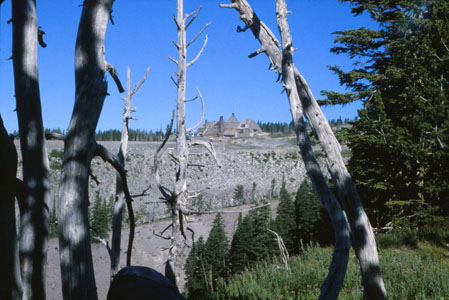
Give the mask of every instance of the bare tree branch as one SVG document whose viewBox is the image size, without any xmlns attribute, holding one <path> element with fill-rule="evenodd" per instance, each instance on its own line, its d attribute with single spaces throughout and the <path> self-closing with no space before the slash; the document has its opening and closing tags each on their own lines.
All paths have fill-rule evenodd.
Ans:
<svg viewBox="0 0 449 300">
<path fill-rule="evenodd" d="M 286 269 L 289 270 L 288 260 L 289 258 L 289 254 L 287 249 L 283 241 L 283 240 L 279 234 L 272 230 L 271 230 L 268 228 L 267 230 L 275 235 L 277 240 L 280 252 L 281 257 L 284 263 Z"/>
<path fill-rule="evenodd" d="M 45 133 L 45 138 L 48 140 L 60 140 L 64 141 L 66 137 L 65 136 L 65 135 L 58 133 Z"/>
<path fill-rule="evenodd" d="M 165 137 L 161 145 L 159 146 L 154 155 L 154 164 L 156 183 L 158 188 L 162 195 L 163 195 L 164 199 L 169 200 L 172 196 L 167 193 L 166 191 L 167 189 L 163 187 L 160 181 L 160 177 L 158 167 L 158 156 L 160 152 L 163 148 L 168 140 L 172 132 L 173 124 L 174 123 L 175 111 L 173 111 L 171 121 L 168 129 L 167 130 Z"/>
<path fill-rule="evenodd" d="M 133 244 L 135 229 L 135 223 L 134 214 L 132 206 L 132 199 L 128 187 L 127 180 L 126 171 L 120 162 L 118 157 L 110 152 L 102 145 L 97 143 L 95 151 L 95 155 L 99 156 L 105 161 L 109 162 L 116 170 L 120 174 L 122 181 L 123 189 L 125 196 L 127 206 L 130 225 L 129 239 L 128 242 L 127 258 L 126 260 L 127 266 L 131 266 L 132 244 Z"/>
<path fill-rule="evenodd" d="M 186 215 L 194 215 L 213 214 L 228 214 L 243 213 L 259 209 L 271 205 L 268 203 L 266 204 L 265 204 L 253 207 L 247 209 L 233 210 L 219 210 L 201 211 L 183 210 L 183 214 Z"/>
<path fill-rule="evenodd" d="M 204 119 L 204 113 L 205 115 L 204 107 L 204 103 L 202 95 L 199 89 L 197 87 L 197 92 L 201 101 L 202 108 L 202 112 L 200 120 L 196 125 L 191 128 L 187 129 L 186 128 L 186 133 L 188 133 L 192 132 L 199 127 L 202 123 Z"/>
<path fill-rule="evenodd" d="M 106 69 L 110 74 L 116 84 L 117 87 L 120 93 L 123 93 L 124 91 L 124 89 L 117 74 L 118 74 L 114 66 L 113 65 L 106 62 Z"/>
<path fill-rule="evenodd" d="M 143 84 L 147 78 L 148 75 L 150 70 L 150 67 L 148 67 L 146 71 L 146 72 L 142 78 L 136 85 L 133 89 L 130 94 L 130 96 L 133 96 Z"/>
<path fill-rule="evenodd" d="M 170 76 L 170 78 L 175 85 L 177 88 L 178 86 L 178 84 L 172 76 Z"/>
<path fill-rule="evenodd" d="M 186 67 L 189 67 L 195 63 L 199 58 L 204 50 L 208 40 L 208 36 L 206 33 L 205 38 L 205 40 L 202 47 L 195 58 L 193 60 L 186 64 Z"/>
<path fill-rule="evenodd" d="M 175 63 L 176 64 L 178 64 L 178 61 L 170 56 L 168 56 L 168 59 Z"/>
<path fill-rule="evenodd" d="M 89 175 L 91 178 L 96 184 L 98 187 L 100 184 L 100 182 L 97 177 L 93 174 L 92 170 L 90 170 L 89 173 Z"/>
<path fill-rule="evenodd" d="M 216 155 L 216 152 L 214 147 L 212 143 L 203 141 L 195 140 L 190 143 L 190 146 L 202 146 L 206 148 L 211 154 L 219 167 L 221 167 L 221 164 Z"/>
<path fill-rule="evenodd" d="M 186 44 L 187 49 L 202 33 L 211 23 L 210 21 L 209 23 L 208 23 L 205 25 L 203 27 L 197 34 L 193 39 L 192 37 L 192 40 Z"/>
<path fill-rule="evenodd" d="M 186 14 L 186 15 L 183 21 L 184 21 L 185 27 L 185 31 L 188 28 L 197 17 L 199 14 L 202 8 L 202 6 L 201 5 L 198 9 L 189 14 Z M 190 18 L 191 16 L 191 18 L 187 23 L 188 18 Z"/>
</svg>

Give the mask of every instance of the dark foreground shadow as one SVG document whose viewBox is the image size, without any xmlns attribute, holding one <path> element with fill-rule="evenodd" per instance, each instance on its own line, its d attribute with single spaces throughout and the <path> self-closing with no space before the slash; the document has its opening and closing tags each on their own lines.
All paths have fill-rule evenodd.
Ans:
<svg viewBox="0 0 449 300">
<path fill-rule="evenodd" d="M 136 300 L 183 300 L 183 298 L 175 284 L 158 272 L 151 268 L 138 266 L 130 266 L 122 269 L 115 275 L 108 292 L 107 300 L 127 300 L 131 299 Z"/>
</svg>

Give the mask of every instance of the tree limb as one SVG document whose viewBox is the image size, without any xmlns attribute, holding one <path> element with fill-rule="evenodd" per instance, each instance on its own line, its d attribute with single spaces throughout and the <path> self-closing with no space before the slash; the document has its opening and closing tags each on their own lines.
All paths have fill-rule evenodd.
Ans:
<svg viewBox="0 0 449 300">
<path fill-rule="evenodd" d="M 205 40 L 202 47 L 195 58 L 193 60 L 186 64 L 186 67 L 189 67 L 195 63 L 199 58 L 204 50 L 208 40 L 208 36 L 206 33 L 205 38 Z"/>
<path fill-rule="evenodd" d="M 110 74 L 114 81 L 120 93 L 123 93 L 124 91 L 124 89 L 117 74 L 118 74 L 114 66 L 113 65 L 106 62 L 106 69 Z"/>
<path fill-rule="evenodd" d="M 186 44 L 186 48 L 188 48 L 202 33 L 202 32 L 212 23 L 210 22 L 205 25 L 203 27 L 197 34 L 193 39 L 192 37 L 192 40 Z"/>
<path fill-rule="evenodd" d="M 118 157 L 110 152 L 102 145 L 97 143 L 96 145 L 95 154 L 96 156 L 100 156 L 103 160 L 109 162 L 116 170 L 120 174 L 122 181 L 123 188 L 123 192 L 124 192 L 128 210 L 128 214 L 130 223 L 130 228 L 128 244 L 127 257 L 126 262 L 128 267 L 131 265 L 132 245 L 133 244 L 135 229 L 135 223 L 134 214 L 132 206 L 132 199 L 128 187 L 127 180 L 126 171 L 120 162 Z"/>
<path fill-rule="evenodd" d="M 247 212 L 265 207 L 271 205 L 268 203 L 266 204 L 265 204 L 253 207 L 247 209 L 235 210 L 221 210 L 201 211 L 197 211 L 187 210 L 183 210 L 183 214 L 186 215 L 194 215 L 213 214 L 229 214 L 242 213 Z"/>
<path fill-rule="evenodd" d="M 148 75 L 150 70 L 150 67 L 148 67 L 143 77 L 136 85 L 133 89 L 130 94 L 130 96 L 133 96 L 143 84 L 147 78 Z"/>
<path fill-rule="evenodd" d="M 186 133 L 188 133 L 192 132 L 199 127 L 202 123 L 204 119 L 204 113 L 205 115 L 204 107 L 204 103 L 202 95 L 197 87 L 197 92 L 201 101 L 202 107 L 202 112 L 200 120 L 196 125 L 191 128 L 187 129 L 186 128 Z"/>
<path fill-rule="evenodd" d="M 221 164 L 216 155 L 216 152 L 212 143 L 211 142 L 199 141 L 196 140 L 192 142 L 191 141 L 190 146 L 202 146 L 206 148 L 211 154 L 219 167 L 221 168 Z"/>
<path fill-rule="evenodd" d="M 168 129 L 167 130 L 166 135 L 161 145 L 159 146 L 154 155 L 154 163 L 155 173 L 156 183 L 159 190 L 163 196 L 165 200 L 167 200 L 171 199 L 172 195 L 169 195 L 166 191 L 167 189 L 163 187 L 160 181 L 160 177 L 158 167 L 158 156 L 160 152 L 163 148 L 168 140 L 172 132 L 173 124 L 174 123 L 175 111 L 173 111 L 171 121 Z"/>
<path fill-rule="evenodd" d="M 202 6 L 201 5 L 198 9 L 189 14 L 186 14 L 185 18 L 184 19 L 184 23 L 188 23 L 185 25 L 185 29 L 187 29 L 197 17 L 199 14 L 202 8 Z M 187 22 L 188 18 L 190 18 L 191 16 L 191 19 Z"/>
</svg>

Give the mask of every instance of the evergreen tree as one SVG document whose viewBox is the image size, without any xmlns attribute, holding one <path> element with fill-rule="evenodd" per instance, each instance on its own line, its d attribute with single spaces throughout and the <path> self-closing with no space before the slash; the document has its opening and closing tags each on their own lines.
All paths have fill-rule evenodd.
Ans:
<svg viewBox="0 0 449 300">
<path fill-rule="evenodd" d="M 297 233 L 295 241 L 296 248 L 295 251 L 299 251 L 300 239 L 305 244 L 312 242 L 318 242 L 321 244 L 330 244 L 333 240 L 333 230 L 328 216 L 326 211 L 318 200 L 311 184 L 308 180 L 303 180 L 298 191 L 294 202 L 296 219 Z"/>
<path fill-rule="evenodd" d="M 205 244 L 205 262 L 210 275 L 209 276 L 210 280 L 209 284 L 213 287 L 216 280 L 220 277 L 225 277 L 226 273 L 226 255 L 228 251 L 228 243 L 224 228 L 223 220 L 221 214 L 217 214 L 213 222 L 213 225 L 209 234 L 209 236 Z"/>
<path fill-rule="evenodd" d="M 295 207 L 290 194 L 287 190 L 285 186 L 285 181 L 283 181 L 280 191 L 280 200 L 279 204 L 277 208 L 277 215 L 274 224 L 274 229 L 282 238 L 285 245 L 290 254 L 295 253 L 296 246 L 296 238 L 295 240 L 296 232 Z"/>
<path fill-rule="evenodd" d="M 249 266 L 251 262 L 252 249 L 254 241 L 253 242 L 254 234 L 253 221 L 252 214 L 247 214 L 243 219 L 240 213 L 237 228 L 233 236 L 228 256 L 228 265 L 232 274 L 239 273 L 245 270 L 245 268 Z"/>
<path fill-rule="evenodd" d="M 190 299 L 203 299 L 207 298 L 208 291 L 209 287 L 206 268 L 207 266 L 205 263 L 205 244 L 204 240 L 201 235 L 197 242 L 194 243 L 190 252 L 186 260 L 185 268 L 186 276 L 186 282 L 185 286 L 186 296 Z"/>
<path fill-rule="evenodd" d="M 244 188 L 242 184 L 238 184 L 234 192 L 234 197 L 232 198 L 237 201 L 238 205 L 242 205 L 246 203 L 244 196 Z"/>
<path fill-rule="evenodd" d="M 251 214 L 253 219 L 253 232 L 251 252 L 249 254 L 249 259 L 252 261 L 263 261 L 274 255 L 277 255 L 279 252 L 277 243 L 276 238 L 267 229 L 272 225 L 271 210 L 270 206 L 265 206 L 263 207 L 252 211 L 248 214 Z"/>
<path fill-rule="evenodd" d="M 357 183 L 361 198 L 376 225 L 382 225 L 391 220 L 393 212 L 396 217 L 407 216 L 415 216 L 411 218 L 404 218 L 418 225 L 428 221 L 423 217 L 435 207 L 439 215 L 447 215 L 449 211 L 449 153 L 447 149 L 449 142 L 449 104 L 448 100 L 449 92 L 449 0 L 430 1 L 420 0 L 381 0 L 377 1 L 365 0 L 341 0 L 353 4 L 352 12 L 356 15 L 366 12 L 380 25 L 378 30 L 362 28 L 337 32 L 336 43 L 340 44 L 333 48 L 331 52 L 348 54 L 351 59 L 356 59 L 353 70 L 346 72 L 338 67 L 331 68 L 339 77 L 342 84 L 352 90 L 348 93 L 324 92 L 328 96 L 327 104 L 346 103 L 361 99 L 365 105 L 349 133 L 349 143 L 353 154 L 349 164 L 350 171 Z M 398 215 L 390 207 L 401 207 L 397 211 L 402 213 Z"/>
<path fill-rule="evenodd" d="M 107 238 L 109 230 L 109 218 L 108 220 L 109 215 L 106 200 L 102 199 L 98 191 L 97 191 L 93 207 L 92 206 L 90 223 L 91 231 L 91 236 L 96 236 L 100 238 Z"/>
</svg>

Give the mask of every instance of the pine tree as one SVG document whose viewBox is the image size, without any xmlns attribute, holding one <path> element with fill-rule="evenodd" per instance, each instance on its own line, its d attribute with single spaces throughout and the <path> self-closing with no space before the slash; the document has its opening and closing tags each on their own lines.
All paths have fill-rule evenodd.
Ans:
<svg viewBox="0 0 449 300">
<path fill-rule="evenodd" d="M 305 244 L 312 242 L 317 242 L 321 244 L 330 244 L 333 240 L 333 231 L 326 211 L 318 200 L 311 184 L 308 180 L 304 180 L 301 184 L 296 196 L 294 204 L 295 208 L 295 215 L 297 232 L 295 240 L 295 246 L 296 244 L 295 252 L 299 251 L 300 242 L 301 240 Z"/>
<path fill-rule="evenodd" d="M 102 199 L 98 191 L 97 191 L 93 207 L 92 206 L 90 223 L 91 231 L 91 236 L 96 236 L 100 238 L 107 238 L 109 230 L 109 221 L 108 217 L 109 215 L 106 202 L 104 199 Z"/>
<path fill-rule="evenodd" d="M 207 267 L 205 260 L 205 244 L 204 240 L 201 235 L 200 238 L 194 243 L 190 252 L 186 260 L 185 268 L 186 276 L 186 282 L 185 286 L 186 296 L 190 299 L 205 299 L 208 293 L 209 287 L 207 275 Z"/>
<path fill-rule="evenodd" d="M 237 201 L 238 205 L 242 205 L 245 204 L 244 189 L 243 185 L 239 184 L 238 184 L 234 192 L 234 197 L 232 198 Z"/>
<path fill-rule="evenodd" d="M 228 255 L 228 263 L 230 270 L 231 274 L 239 273 L 245 270 L 251 263 L 250 258 L 252 254 L 252 249 L 254 242 L 254 236 L 253 219 L 251 214 L 247 214 L 243 219 L 240 213 L 237 228 L 233 236 L 230 249 Z"/>
<path fill-rule="evenodd" d="M 277 243 L 275 238 L 272 233 L 268 232 L 268 228 L 272 225 L 271 210 L 270 206 L 265 206 L 259 209 L 251 211 L 249 214 L 251 214 L 253 219 L 253 235 L 252 239 L 253 243 L 249 257 L 250 261 L 263 261 L 274 255 L 279 253 Z"/>
<path fill-rule="evenodd" d="M 280 200 L 279 204 L 277 208 L 277 214 L 276 218 L 274 222 L 274 229 L 281 237 L 289 253 L 292 254 L 296 252 L 296 228 L 295 207 L 290 194 L 287 190 L 285 186 L 285 181 L 283 181 L 280 191 Z"/>
<path fill-rule="evenodd" d="M 352 91 L 348 93 L 325 92 L 328 98 L 327 103 L 345 103 L 361 99 L 365 108 L 359 111 L 359 116 L 349 134 L 349 144 L 352 150 L 352 157 L 349 163 L 349 169 L 357 183 L 360 195 L 376 226 L 389 222 L 392 217 L 414 216 L 407 219 L 418 225 L 426 222 L 425 215 L 433 206 L 437 208 L 440 215 L 447 215 L 449 211 L 449 153 L 446 148 L 449 144 L 449 122 L 447 117 L 449 113 L 449 14 L 449 0 L 431 1 L 406 0 L 402 1 L 381 0 L 375 2 L 368 0 L 342 0 L 353 5 L 352 12 L 356 15 L 366 12 L 380 25 L 378 30 L 362 28 L 337 32 L 336 43 L 340 44 L 333 48 L 331 52 L 348 54 L 350 58 L 357 59 L 354 64 L 355 68 L 347 72 L 337 67 L 330 68 L 340 77 L 340 82 Z M 400 207 L 398 216 L 390 207 Z"/>
<path fill-rule="evenodd" d="M 223 220 L 221 214 L 217 214 L 213 222 L 213 225 L 209 234 L 209 236 L 205 244 L 205 260 L 210 276 L 210 280 L 209 284 L 213 287 L 216 280 L 220 277 L 225 277 L 226 273 L 226 255 L 228 251 L 228 243 L 224 228 Z"/>
</svg>

